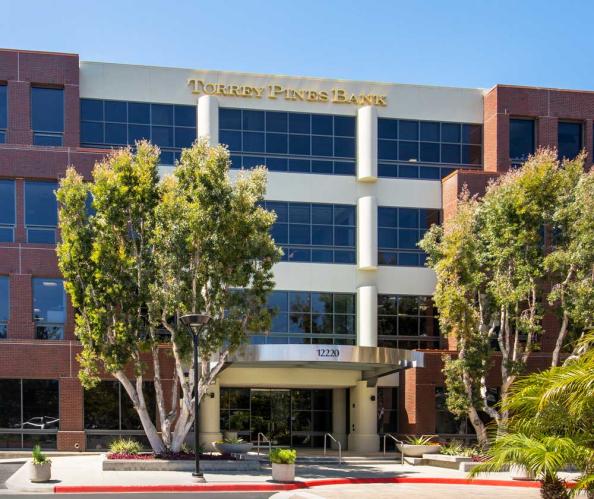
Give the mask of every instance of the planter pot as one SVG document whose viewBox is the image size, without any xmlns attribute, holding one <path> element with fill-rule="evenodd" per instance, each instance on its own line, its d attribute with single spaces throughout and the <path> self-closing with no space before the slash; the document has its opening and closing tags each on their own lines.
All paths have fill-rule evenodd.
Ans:
<svg viewBox="0 0 594 499">
<path fill-rule="evenodd" d="M 224 439 L 229 440 L 236 440 L 238 437 L 238 432 L 236 431 L 224 431 L 223 434 Z"/>
<path fill-rule="evenodd" d="M 295 464 L 284 464 L 272 463 L 272 480 L 279 482 L 295 482 Z"/>
<path fill-rule="evenodd" d="M 215 442 L 214 445 L 217 450 L 222 454 L 245 454 L 249 452 L 252 448 L 253 444 L 249 442 L 241 443 L 225 443 Z"/>
<path fill-rule="evenodd" d="M 47 462 L 42 464 L 34 464 L 33 462 L 29 462 L 29 469 L 30 481 L 35 483 L 42 482 L 48 482 L 51 478 L 51 462 Z"/>
<path fill-rule="evenodd" d="M 536 479 L 535 474 L 527 470 L 524 466 L 520 465 L 510 465 L 510 475 L 513 480 L 521 480 L 532 481 Z"/>
<path fill-rule="evenodd" d="M 397 444 L 398 449 L 404 456 L 411 457 L 421 457 L 425 454 L 439 454 L 441 447 L 440 445 L 425 445 L 401 444 Z"/>
</svg>

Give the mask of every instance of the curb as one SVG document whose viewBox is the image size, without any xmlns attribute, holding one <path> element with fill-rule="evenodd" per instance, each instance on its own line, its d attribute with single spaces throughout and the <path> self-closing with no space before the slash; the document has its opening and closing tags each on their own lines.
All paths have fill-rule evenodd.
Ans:
<svg viewBox="0 0 594 499">
<path fill-rule="evenodd" d="M 474 480 L 459 478 L 444 478 L 396 477 L 378 478 L 373 477 L 369 478 L 337 478 L 300 481 L 289 483 L 210 483 L 190 485 L 131 485 L 111 486 L 107 485 L 87 486 L 54 486 L 54 493 L 58 494 L 79 493 L 102 493 L 161 492 L 278 492 L 312 488 L 320 486 L 335 485 L 390 483 L 396 484 L 403 483 L 465 485 L 494 486 L 525 488 L 540 488 L 540 482 L 534 481 L 522 481 L 478 479 Z"/>
</svg>

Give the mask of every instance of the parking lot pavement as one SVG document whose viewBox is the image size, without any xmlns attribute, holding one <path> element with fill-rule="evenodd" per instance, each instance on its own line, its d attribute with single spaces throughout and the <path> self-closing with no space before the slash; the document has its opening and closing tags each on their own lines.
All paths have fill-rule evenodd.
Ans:
<svg viewBox="0 0 594 499">
<path fill-rule="evenodd" d="M 6 488 L 5 481 L 13 474 L 23 465 L 25 461 L 13 461 L 11 462 L 4 462 L 0 463 L 0 489 Z"/>
</svg>

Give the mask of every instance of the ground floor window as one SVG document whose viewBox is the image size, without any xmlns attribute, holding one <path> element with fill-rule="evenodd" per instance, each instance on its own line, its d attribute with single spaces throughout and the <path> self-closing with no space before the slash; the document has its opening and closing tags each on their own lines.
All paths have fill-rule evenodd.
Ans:
<svg viewBox="0 0 594 499">
<path fill-rule="evenodd" d="M 60 418 L 59 413 L 59 380 L 0 379 L 0 448 L 32 448 L 36 443 L 47 449 L 55 449 Z"/>
<path fill-rule="evenodd" d="M 121 436 L 131 437 L 142 443 L 145 447 L 149 447 L 148 441 L 145 436 L 139 417 L 129 397 L 119 381 L 102 381 L 95 387 L 84 392 L 84 424 L 87 436 L 87 450 L 104 449 L 108 447 L 111 441 Z M 153 382 L 144 382 L 143 392 L 151 419 L 156 421 L 156 403 Z"/>
<path fill-rule="evenodd" d="M 332 389 L 261 389 L 239 388 L 221 388 L 221 431 L 237 432 L 239 436 L 254 442 L 258 440 L 258 433 L 262 433 L 273 441 L 273 445 L 297 447 L 323 447 L 323 434 L 332 431 Z"/>
</svg>

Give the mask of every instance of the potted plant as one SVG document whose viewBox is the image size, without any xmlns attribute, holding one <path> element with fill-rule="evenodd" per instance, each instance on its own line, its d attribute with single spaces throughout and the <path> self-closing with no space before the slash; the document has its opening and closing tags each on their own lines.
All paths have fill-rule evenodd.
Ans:
<svg viewBox="0 0 594 499">
<path fill-rule="evenodd" d="M 272 450 L 269 455 L 272 466 L 272 480 L 279 482 L 291 482 L 295 481 L 295 465 L 297 454 L 295 449 L 281 449 L 277 448 Z"/>
<path fill-rule="evenodd" d="M 253 445 L 251 442 L 246 442 L 241 438 L 225 438 L 224 440 L 215 442 L 213 444 L 216 449 L 222 454 L 246 454 L 252 449 Z"/>
<path fill-rule="evenodd" d="M 418 437 L 412 436 L 407 437 L 405 444 L 397 444 L 397 448 L 404 456 L 411 457 L 421 457 L 425 454 L 436 454 L 440 452 L 441 447 L 439 444 L 432 441 L 432 436 L 423 435 Z"/>
<path fill-rule="evenodd" d="M 36 445 L 32 452 L 32 461 L 30 464 L 30 482 L 48 482 L 51 478 L 51 461 L 41 450 L 40 446 Z"/>
</svg>

